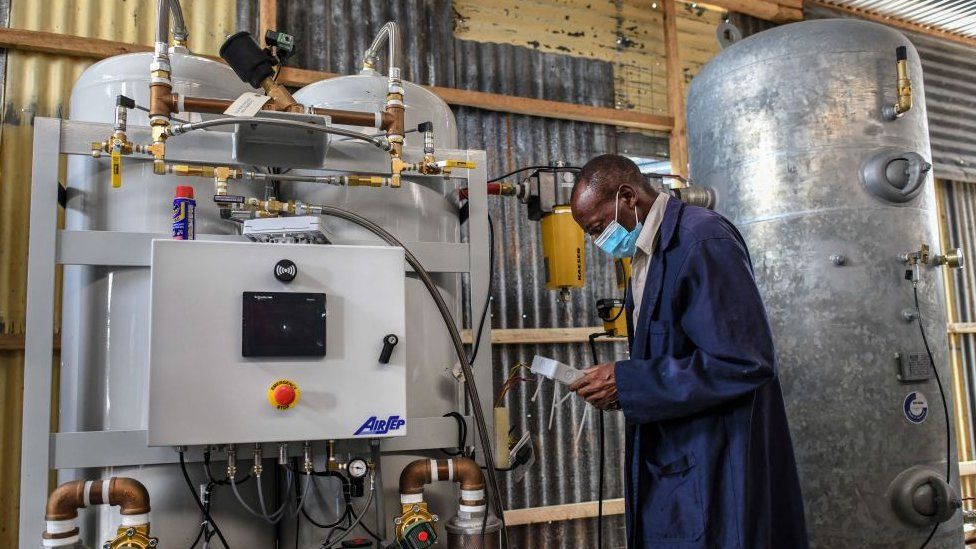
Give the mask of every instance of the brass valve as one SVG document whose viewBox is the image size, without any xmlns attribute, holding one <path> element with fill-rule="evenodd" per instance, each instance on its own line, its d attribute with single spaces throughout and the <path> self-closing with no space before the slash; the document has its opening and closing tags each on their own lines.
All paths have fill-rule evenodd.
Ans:
<svg viewBox="0 0 976 549">
<path fill-rule="evenodd" d="M 102 545 L 106 549 L 146 549 L 155 548 L 158 544 L 158 538 L 149 536 L 149 524 L 133 526 L 119 526 L 116 537 Z"/>
<path fill-rule="evenodd" d="M 965 263 L 963 250 L 960 248 L 949 249 L 945 254 L 937 254 L 933 259 L 933 264 L 937 266 L 945 265 L 950 268 L 955 269 L 963 268 Z"/>
<path fill-rule="evenodd" d="M 410 504 L 402 504 L 402 514 L 394 519 L 395 533 L 396 540 L 403 540 L 407 532 L 419 524 L 424 523 L 432 524 L 438 521 L 438 516 L 430 513 L 425 502 Z"/>
</svg>

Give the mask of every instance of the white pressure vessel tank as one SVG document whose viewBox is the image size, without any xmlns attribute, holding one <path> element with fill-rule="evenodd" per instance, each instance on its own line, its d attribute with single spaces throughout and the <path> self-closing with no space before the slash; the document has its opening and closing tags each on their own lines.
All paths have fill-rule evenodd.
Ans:
<svg viewBox="0 0 976 549">
<path fill-rule="evenodd" d="M 59 429 L 63 432 L 93 430 L 143 430 L 147 428 L 149 287 L 150 270 L 142 267 L 64 267 Z M 149 161 L 123 157 L 122 188 L 111 188 L 108 161 L 71 155 L 67 166 L 65 229 L 168 233 L 171 229 L 171 207 L 176 185 L 193 185 L 197 199 L 196 230 L 199 239 L 205 234 L 235 234 L 239 226 L 221 219 L 209 198 L 213 193 L 213 182 L 207 179 L 154 175 Z M 60 480 L 128 475 L 141 481 L 151 493 L 151 529 L 158 535 L 164 532 L 166 546 L 190 546 L 200 527 L 201 516 L 189 495 L 178 465 L 142 465 L 83 471 L 62 471 Z M 75 83 L 70 100 L 70 120 L 113 123 L 117 95 L 132 97 L 138 106 L 148 107 L 150 52 L 110 57 L 87 68 Z M 174 92 L 199 97 L 233 99 L 250 89 L 226 65 L 182 51 L 170 51 Z M 216 505 L 214 517 L 233 547 L 272 546 L 273 529 L 250 518 L 227 496 L 225 505 Z M 96 548 L 116 534 L 115 529 L 120 523 L 117 508 L 100 507 L 82 514 L 83 541 Z M 128 126 L 148 126 L 148 114 L 134 108 L 128 112 Z M 191 471 L 195 480 L 202 480 L 200 464 L 194 463 Z M 176 117 L 199 120 L 199 115 L 180 114 Z M 223 467 L 215 467 L 215 475 L 223 479 Z M 253 481 L 243 486 L 250 498 Z"/>
</svg>

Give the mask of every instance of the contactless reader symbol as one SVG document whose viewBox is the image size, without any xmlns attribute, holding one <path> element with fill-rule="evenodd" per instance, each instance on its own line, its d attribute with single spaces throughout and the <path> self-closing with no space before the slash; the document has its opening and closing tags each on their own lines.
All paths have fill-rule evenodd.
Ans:
<svg viewBox="0 0 976 549">
<path fill-rule="evenodd" d="M 290 282 L 297 276 L 297 267 L 295 263 L 287 259 L 281 259 L 275 266 L 274 271 L 274 275 L 279 281 L 286 282 Z"/>
</svg>

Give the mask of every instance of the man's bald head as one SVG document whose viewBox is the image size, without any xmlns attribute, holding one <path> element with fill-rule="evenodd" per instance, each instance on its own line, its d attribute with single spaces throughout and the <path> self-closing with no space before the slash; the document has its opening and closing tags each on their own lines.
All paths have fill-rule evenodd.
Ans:
<svg viewBox="0 0 976 549">
<path fill-rule="evenodd" d="M 613 219 L 618 201 L 620 213 L 618 222 L 631 231 L 636 221 L 633 215 L 635 207 L 641 219 L 646 215 L 657 194 L 645 180 L 636 164 L 627 157 L 613 154 L 605 154 L 593 158 L 584 165 L 572 192 L 571 207 L 574 218 L 587 234 L 598 236 Z"/>
</svg>

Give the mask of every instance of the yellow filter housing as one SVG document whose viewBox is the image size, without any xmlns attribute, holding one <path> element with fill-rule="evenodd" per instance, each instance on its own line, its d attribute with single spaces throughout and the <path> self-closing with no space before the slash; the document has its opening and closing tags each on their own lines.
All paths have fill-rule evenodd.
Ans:
<svg viewBox="0 0 976 549">
<path fill-rule="evenodd" d="M 581 288 L 585 282 L 584 232 L 573 219 L 569 205 L 562 205 L 553 207 L 553 212 L 544 216 L 541 221 L 542 239 L 546 281 L 546 288 L 552 290 L 567 290 L 571 288 Z"/>
<path fill-rule="evenodd" d="M 628 282 L 631 277 L 631 258 L 629 257 L 619 259 L 615 260 L 615 267 L 616 285 L 619 290 L 626 290 Z"/>
</svg>

